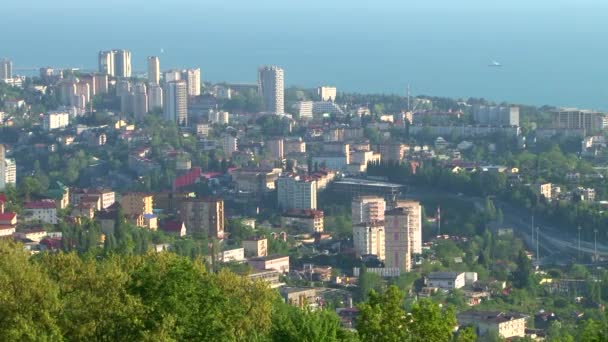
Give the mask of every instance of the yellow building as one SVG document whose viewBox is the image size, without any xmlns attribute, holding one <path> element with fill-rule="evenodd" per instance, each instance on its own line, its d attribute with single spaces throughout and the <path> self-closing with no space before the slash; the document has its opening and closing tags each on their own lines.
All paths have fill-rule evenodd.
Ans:
<svg viewBox="0 0 608 342">
<path fill-rule="evenodd" d="M 127 193 L 122 196 L 120 200 L 120 204 L 125 214 L 130 215 L 141 215 L 153 212 L 153 196 L 149 194 L 141 193 L 134 193 Z"/>
</svg>

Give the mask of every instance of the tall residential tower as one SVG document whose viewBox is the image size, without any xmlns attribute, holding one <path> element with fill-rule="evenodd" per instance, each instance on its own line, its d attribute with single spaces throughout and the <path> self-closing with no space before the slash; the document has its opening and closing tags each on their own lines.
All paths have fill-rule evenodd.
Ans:
<svg viewBox="0 0 608 342">
<path fill-rule="evenodd" d="M 179 80 L 166 83 L 164 90 L 164 116 L 165 120 L 175 122 L 180 126 L 187 126 L 188 122 L 187 97 L 187 81 Z"/>
<path fill-rule="evenodd" d="M 160 84 L 160 62 L 159 57 L 153 56 L 149 57 L 148 58 L 148 82 L 151 84 Z"/>
<path fill-rule="evenodd" d="M 284 71 L 282 68 L 275 66 L 264 66 L 259 68 L 258 73 L 258 81 L 259 93 L 262 97 L 264 106 L 266 111 L 277 114 L 284 114 Z"/>
</svg>

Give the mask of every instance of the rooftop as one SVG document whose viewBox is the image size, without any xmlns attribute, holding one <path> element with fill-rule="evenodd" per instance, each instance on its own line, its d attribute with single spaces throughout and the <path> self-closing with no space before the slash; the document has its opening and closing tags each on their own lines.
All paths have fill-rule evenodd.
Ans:
<svg viewBox="0 0 608 342">
<path fill-rule="evenodd" d="M 404 186 L 400 184 L 371 180 L 358 178 L 343 178 L 343 179 L 336 181 L 335 184 L 343 184 L 358 185 L 378 187 L 388 187 L 401 188 Z"/>
</svg>

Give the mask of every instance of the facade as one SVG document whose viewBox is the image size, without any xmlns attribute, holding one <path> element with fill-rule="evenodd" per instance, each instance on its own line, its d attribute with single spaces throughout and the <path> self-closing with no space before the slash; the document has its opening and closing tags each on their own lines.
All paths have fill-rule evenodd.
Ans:
<svg viewBox="0 0 608 342">
<path fill-rule="evenodd" d="M 281 176 L 277 181 L 277 186 L 278 206 L 283 209 L 317 209 L 317 181 L 307 177 L 302 177 L 294 175 Z"/>
<path fill-rule="evenodd" d="M 408 211 L 409 217 L 408 227 L 409 229 L 409 237 L 411 252 L 413 254 L 422 254 L 422 207 L 419 202 L 411 200 L 398 200 L 394 203 L 394 207 L 404 208 Z"/>
<path fill-rule="evenodd" d="M 295 110 L 295 113 L 298 118 L 303 119 L 312 119 L 313 117 L 313 101 L 300 101 L 295 104 L 293 109 Z"/>
<path fill-rule="evenodd" d="M 376 255 L 379 260 L 385 260 L 385 232 L 384 221 L 375 221 L 371 222 L 353 224 L 353 242 L 356 253 L 360 256 L 365 255 Z"/>
<path fill-rule="evenodd" d="M 221 262 L 225 263 L 230 262 L 240 262 L 246 259 L 245 258 L 244 248 L 235 248 L 237 249 L 226 250 L 219 253 L 218 254 L 217 259 Z"/>
<path fill-rule="evenodd" d="M 43 128 L 48 131 L 64 128 L 69 125 L 69 114 L 66 112 L 62 112 L 56 111 L 58 112 L 47 112 L 44 116 Z"/>
<path fill-rule="evenodd" d="M 222 141 L 222 148 L 224 152 L 225 155 L 229 157 L 233 155 L 232 154 L 238 150 L 237 139 L 237 138 L 229 134 L 227 134 L 223 136 Z"/>
<path fill-rule="evenodd" d="M 584 130 L 586 135 L 598 133 L 606 128 L 604 124 L 605 120 L 604 119 L 605 115 L 602 113 L 586 110 L 581 110 L 573 108 L 562 108 L 552 112 L 552 125 L 554 129 L 573 130 Z"/>
<path fill-rule="evenodd" d="M 143 120 L 146 114 L 148 113 L 149 109 L 148 105 L 149 101 L 147 93 L 147 88 L 145 84 L 141 83 L 135 85 L 133 92 L 132 97 L 133 112 L 137 120 Z"/>
<path fill-rule="evenodd" d="M 407 210 L 403 208 L 396 208 L 385 212 L 385 264 L 387 268 L 394 268 L 398 269 L 402 272 L 409 272 L 411 269 L 411 253 L 409 239 L 409 228 L 408 230 L 409 215 Z"/>
<path fill-rule="evenodd" d="M 0 190 L 4 190 L 6 187 L 6 152 L 4 144 L 0 144 Z"/>
<path fill-rule="evenodd" d="M 160 85 L 156 84 L 150 84 L 148 87 L 148 110 L 151 111 L 158 110 L 162 110 L 163 108 L 163 90 Z"/>
<path fill-rule="evenodd" d="M 55 202 L 51 200 L 44 200 L 40 201 L 35 201 L 24 204 L 24 220 L 29 221 L 41 221 L 45 223 L 52 224 L 57 224 L 58 220 L 57 215 L 57 211 Z"/>
<path fill-rule="evenodd" d="M 259 257 L 264 257 L 268 255 L 268 244 L 266 238 L 256 238 L 254 239 L 248 239 L 242 241 L 242 245 L 245 251 L 248 256 Z"/>
<path fill-rule="evenodd" d="M 538 184 L 536 187 L 535 192 L 539 195 L 543 196 L 546 200 L 550 201 L 552 198 L 552 191 L 553 187 L 551 183 L 546 183 L 542 184 Z"/>
<path fill-rule="evenodd" d="M 408 145 L 397 143 L 388 143 L 384 144 L 379 144 L 378 149 L 382 160 L 389 161 L 389 160 L 396 161 L 401 161 L 404 157 L 408 149 Z"/>
<path fill-rule="evenodd" d="M 316 233 L 324 231 L 324 212 L 320 210 L 311 210 L 293 209 L 285 212 L 281 217 L 281 226 L 284 228 L 293 228 L 308 233 Z"/>
<path fill-rule="evenodd" d="M 426 286 L 449 290 L 464 288 L 466 282 L 465 279 L 465 273 L 449 272 L 431 272 L 426 278 Z"/>
<path fill-rule="evenodd" d="M 268 152 L 270 153 L 271 158 L 276 159 L 282 160 L 283 159 L 285 154 L 284 151 L 284 140 L 282 139 L 272 139 L 266 141 L 266 144 L 268 148 Z"/>
<path fill-rule="evenodd" d="M 114 76 L 127 78 L 132 76 L 131 63 L 131 52 L 126 50 L 114 50 L 114 72 L 115 72 Z"/>
<path fill-rule="evenodd" d="M 220 239 L 224 239 L 224 203 L 222 199 L 214 198 L 203 198 L 199 199 L 186 199 L 180 203 L 179 217 L 185 224 L 189 233 L 197 233 L 204 234 L 210 237 Z"/>
<path fill-rule="evenodd" d="M 188 89 L 187 94 L 191 97 L 196 96 L 200 96 L 201 92 L 201 76 L 200 67 L 195 69 L 188 69 L 184 71 L 183 79 L 186 80 Z"/>
<path fill-rule="evenodd" d="M 230 123 L 229 122 L 229 112 L 223 111 L 211 111 L 208 116 L 208 119 L 210 123 L 214 124 L 218 124 L 222 125 Z"/>
<path fill-rule="evenodd" d="M 236 183 L 238 191 L 262 194 L 276 189 L 276 182 L 281 174 L 282 169 L 278 168 L 269 169 L 249 168 L 241 168 L 231 172 L 233 182 Z"/>
<path fill-rule="evenodd" d="M 336 87 L 322 86 L 318 88 L 318 94 L 321 100 L 322 101 L 326 102 L 331 101 L 331 102 L 335 101 L 337 93 Z"/>
<path fill-rule="evenodd" d="M 164 94 L 163 98 L 164 102 L 164 119 L 168 121 L 175 122 L 180 126 L 188 126 L 187 86 L 186 81 L 179 80 L 177 81 L 172 81 L 165 84 Z"/>
<path fill-rule="evenodd" d="M 296 153 L 306 153 L 306 143 L 300 138 L 296 139 L 285 139 L 284 142 L 284 152 L 285 154 Z"/>
<path fill-rule="evenodd" d="M 338 152 L 325 152 L 318 155 L 312 157 L 313 163 L 319 165 L 320 167 L 327 168 L 331 170 L 337 170 L 335 171 L 345 170 L 349 163 L 349 159 L 348 155 Z"/>
<path fill-rule="evenodd" d="M 354 198 L 351 204 L 351 217 L 353 225 L 371 222 L 383 222 L 385 218 L 386 203 L 383 197 L 377 196 L 360 196 L 355 198 Z"/>
<path fill-rule="evenodd" d="M 6 58 L 2 58 L 1 60 L 0 58 L 0 80 L 3 80 L 12 79 L 12 62 L 11 60 Z"/>
<path fill-rule="evenodd" d="M 399 196 L 403 190 L 403 185 L 392 183 L 354 178 L 343 178 L 340 180 L 336 181 L 331 185 L 330 189 L 334 192 L 355 197 L 365 195 L 373 195 L 385 197 L 385 200 L 391 200 Z"/>
<path fill-rule="evenodd" d="M 289 256 L 274 255 L 274 256 L 259 257 L 250 259 L 248 262 L 252 268 L 260 270 L 275 270 L 282 273 L 289 273 Z"/>
<path fill-rule="evenodd" d="M 266 111 L 277 114 L 284 114 L 284 71 L 282 68 L 275 66 L 265 66 L 258 69 L 258 79 L 259 93 L 262 97 L 264 105 Z"/>
<path fill-rule="evenodd" d="M 490 106 L 478 105 L 473 107 L 473 118 L 476 123 L 481 125 L 498 126 L 519 126 L 519 118 L 520 116 L 519 107 Z"/>
<path fill-rule="evenodd" d="M 155 56 L 151 56 L 147 58 L 148 64 L 148 82 L 151 84 L 160 84 L 160 62 L 159 57 Z"/>
<path fill-rule="evenodd" d="M 17 172 L 17 168 L 15 159 L 8 158 L 4 158 L 4 171 L 0 168 L 0 175 L 4 172 L 4 185 L 11 185 L 16 188 Z M 4 189 L 3 188 L 2 182 L 0 180 L 0 190 Z"/>
<path fill-rule="evenodd" d="M 478 336 L 483 337 L 492 331 L 497 331 L 501 338 L 509 339 L 515 337 L 525 337 L 526 321 L 526 316 L 522 314 L 518 313 L 492 312 L 488 311 L 468 311 L 457 314 L 457 320 L 460 326 L 474 326 Z"/>
<path fill-rule="evenodd" d="M 131 193 L 123 194 L 120 200 L 120 204 L 122 208 L 124 213 L 128 215 L 142 215 L 153 212 L 153 197 L 151 194 L 141 193 Z"/>
<path fill-rule="evenodd" d="M 111 76 L 115 76 L 114 57 L 114 52 L 112 51 L 100 51 L 98 55 L 98 69 L 101 74 L 103 74 Z"/>
</svg>

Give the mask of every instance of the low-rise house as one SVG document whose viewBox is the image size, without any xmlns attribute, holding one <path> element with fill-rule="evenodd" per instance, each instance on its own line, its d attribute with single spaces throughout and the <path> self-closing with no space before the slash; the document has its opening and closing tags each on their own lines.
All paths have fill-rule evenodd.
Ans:
<svg viewBox="0 0 608 342">
<path fill-rule="evenodd" d="M 306 288 L 288 287 L 284 287 L 280 289 L 281 295 L 287 304 L 303 308 L 310 306 L 318 305 L 319 301 L 317 297 L 317 292 L 315 288 Z"/>
<path fill-rule="evenodd" d="M 43 229 L 27 229 L 29 230 L 24 230 L 15 232 L 13 235 L 14 238 L 24 240 L 30 240 L 36 242 L 40 242 L 43 238 L 47 236 L 47 232 Z"/>
<path fill-rule="evenodd" d="M 288 273 L 290 268 L 289 261 L 289 256 L 274 255 L 272 256 L 260 257 L 249 259 L 248 262 L 250 266 L 256 269 L 263 270 L 270 270 L 270 269 L 278 271 L 282 273 Z"/>
<path fill-rule="evenodd" d="M 149 229 L 155 232 L 158 228 L 158 219 L 156 215 L 149 213 L 147 213 L 143 215 L 144 222 L 144 226 Z"/>
<path fill-rule="evenodd" d="M 17 222 L 17 214 L 14 212 L 6 212 L 0 211 L 0 226 L 16 226 Z"/>
<path fill-rule="evenodd" d="M 245 255 L 244 248 L 235 248 L 237 249 L 232 249 L 223 251 L 219 253 L 217 257 L 219 261 L 224 263 L 231 262 L 240 262 L 245 260 Z"/>
<path fill-rule="evenodd" d="M 280 278 L 281 272 L 274 270 L 253 270 L 248 276 L 250 280 L 255 281 L 263 281 L 267 283 L 270 288 L 275 289 L 280 287 L 285 284 L 280 282 Z"/>
<path fill-rule="evenodd" d="M 442 289 L 450 290 L 455 289 L 459 289 L 465 286 L 465 273 L 449 272 L 431 272 L 426 278 L 426 287 L 436 287 Z"/>
<path fill-rule="evenodd" d="M 259 257 L 264 257 L 268 255 L 268 243 L 266 238 L 253 238 L 251 239 L 247 239 L 242 241 L 242 245 L 245 251 L 248 256 Z"/>
<path fill-rule="evenodd" d="M 467 311 L 457 315 L 459 326 L 471 326 L 475 327 L 477 335 L 481 337 L 485 336 L 492 331 L 496 331 L 502 338 L 525 337 L 526 322 L 527 316 L 520 313 L 510 313 L 486 311 Z"/>
<path fill-rule="evenodd" d="M 304 232 L 311 233 L 323 232 L 324 228 L 324 212 L 320 210 L 292 209 L 284 213 L 281 217 L 281 226 L 284 228 L 293 228 Z"/>
<path fill-rule="evenodd" d="M 90 219 L 93 219 L 95 215 L 95 205 L 91 203 L 86 203 L 82 202 L 74 207 L 71 212 L 71 216 L 78 217 L 86 217 Z"/>
<path fill-rule="evenodd" d="M 27 221 L 41 221 L 45 223 L 52 224 L 57 224 L 58 221 L 57 216 L 57 211 L 55 203 L 53 200 L 42 200 L 40 201 L 35 201 L 29 202 L 24 205 L 24 219 Z"/>
</svg>

